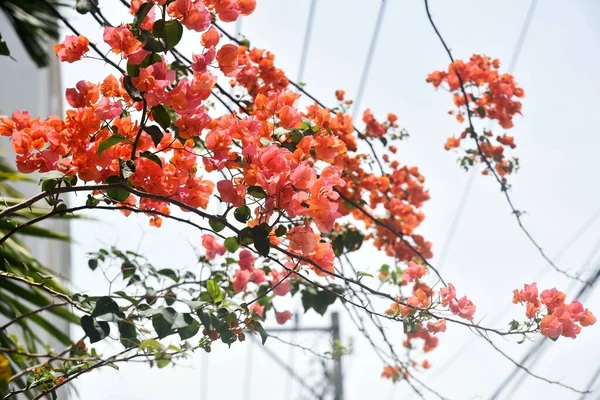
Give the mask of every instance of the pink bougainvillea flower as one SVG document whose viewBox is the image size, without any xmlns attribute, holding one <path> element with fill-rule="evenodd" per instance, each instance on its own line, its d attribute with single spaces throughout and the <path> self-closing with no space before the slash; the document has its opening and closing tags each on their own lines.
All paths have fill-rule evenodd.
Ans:
<svg viewBox="0 0 600 400">
<path fill-rule="evenodd" d="M 54 46 L 54 50 L 56 54 L 60 61 L 72 63 L 81 59 L 84 54 L 89 51 L 89 40 L 84 36 L 79 36 L 67 35 L 63 41 Z"/>
<path fill-rule="evenodd" d="M 447 287 L 440 288 L 440 292 L 441 304 L 443 307 L 447 307 L 456 296 L 456 292 L 455 288 L 453 284 L 449 283 Z"/>
<path fill-rule="evenodd" d="M 169 4 L 167 8 L 168 14 L 179 20 L 186 28 L 199 32 L 205 31 L 210 26 L 212 17 L 210 12 L 206 8 L 202 1 L 182 0 L 176 0 Z"/>
<path fill-rule="evenodd" d="M 579 322 L 583 327 L 590 326 L 595 324 L 597 320 L 595 316 L 590 311 L 586 310 L 586 312 L 579 318 Z"/>
<path fill-rule="evenodd" d="M 445 319 L 441 319 L 439 320 L 434 322 L 430 321 L 427 323 L 427 327 L 428 331 L 435 334 L 435 333 L 444 332 L 446 331 L 446 321 Z"/>
<path fill-rule="evenodd" d="M 525 284 L 524 289 L 520 291 L 516 289 L 513 291 L 514 295 L 513 296 L 513 303 L 525 302 L 529 302 L 534 303 L 538 302 L 538 290 L 535 282 L 531 284 Z"/>
<path fill-rule="evenodd" d="M 92 83 L 88 81 L 82 80 L 77 83 L 75 88 L 66 88 L 65 95 L 66 99 L 70 106 L 74 108 L 78 108 L 90 106 L 98 101 L 100 92 L 98 85 Z"/>
<path fill-rule="evenodd" d="M 280 312 L 276 312 L 276 320 L 278 324 L 282 325 L 286 323 L 287 321 L 293 317 L 293 314 L 289 311 L 285 310 L 287 311 Z"/>
<path fill-rule="evenodd" d="M 557 308 L 563 306 L 566 295 L 562 292 L 558 291 L 555 287 L 551 289 L 545 290 L 540 294 L 540 298 L 542 303 L 547 306 L 549 312 L 553 312 Z"/>
<path fill-rule="evenodd" d="M 558 318 L 554 315 L 547 315 L 541 320 L 540 327 L 541 333 L 545 336 L 549 337 L 550 339 L 555 340 L 562 334 L 562 325 Z"/>
<path fill-rule="evenodd" d="M 256 313 L 256 314 L 262 318 L 264 318 L 264 306 L 261 306 L 258 302 L 254 302 L 249 308 L 250 314 Z"/>
<path fill-rule="evenodd" d="M 238 269 L 235 274 L 235 276 L 232 283 L 233 283 L 233 288 L 236 293 L 243 292 L 241 291 L 246 291 L 248 282 L 249 282 L 250 278 L 250 272 L 247 270 Z"/>
<path fill-rule="evenodd" d="M 201 39 L 201 44 L 206 48 L 215 47 L 218 43 L 220 39 L 220 35 L 217 29 L 213 26 L 211 26 L 207 31 L 202 34 Z"/>
<path fill-rule="evenodd" d="M 100 100 L 94 112 L 95 116 L 100 120 L 111 120 L 121 115 L 123 108 L 121 101 L 111 101 L 105 97 Z"/>
<path fill-rule="evenodd" d="M 452 313 L 460 317 L 471 321 L 476 310 L 476 306 L 469 300 L 464 295 L 458 302 L 454 300 L 450 302 L 450 309 Z"/>
<path fill-rule="evenodd" d="M 273 288 L 273 293 L 278 296 L 284 296 L 288 294 L 290 290 L 290 280 L 286 277 L 288 272 L 280 271 L 275 269 L 271 269 L 271 275 L 273 278 L 272 282 Z"/>
<path fill-rule="evenodd" d="M 217 188 L 220 194 L 222 202 L 231 203 L 234 207 L 238 207 L 244 204 L 246 192 L 246 188 L 242 185 L 234 186 L 230 180 L 222 180 L 217 183 Z"/>
<path fill-rule="evenodd" d="M 256 284 L 258 284 L 262 283 L 266 281 L 266 278 L 264 270 L 259 268 L 254 268 L 251 273 L 250 278 L 250 280 Z"/>
<path fill-rule="evenodd" d="M 403 279 L 409 282 L 413 282 L 416 279 L 420 279 L 427 271 L 425 267 L 412 261 L 409 261 L 407 270 L 406 268 L 403 275 Z"/>
<path fill-rule="evenodd" d="M 202 245 L 206 250 L 206 257 L 208 260 L 212 260 L 218 255 L 224 255 L 226 251 L 225 247 L 220 243 L 216 240 L 214 236 L 206 234 L 202 236 Z"/>
<path fill-rule="evenodd" d="M 239 255 L 239 263 L 238 263 L 241 269 L 252 271 L 253 269 L 253 264 L 255 260 L 255 258 L 252 253 L 248 250 L 242 250 Z"/>
</svg>

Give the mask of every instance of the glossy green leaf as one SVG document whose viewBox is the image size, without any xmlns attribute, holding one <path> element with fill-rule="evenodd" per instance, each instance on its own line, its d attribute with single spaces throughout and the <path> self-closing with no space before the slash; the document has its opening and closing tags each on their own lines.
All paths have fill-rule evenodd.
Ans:
<svg viewBox="0 0 600 400">
<path fill-rule="evenodd" d="M 224 246 L 226 250 L 232 253 L 233 253 L 237 251 L 239 247 L 239 243 L 237 237 L 228 237 L 224 242 Z"/>
<path fill-rule="evenodd" d="M 88 337 L 91 343 L 97 342 L 107 337 L 110 333 L 110 327 L 108 323 L 103 321 L 98 321 L 94 318 L 87 315 L 83 315 L 80 320 L 81 326 Z"/>
<path fill-rule="evenodd" d="M 160 104 L 152 107 L 152 114 L 154 121 L 158 123 L 163 129 L 168 129 L 172 123 L 170 114 L 167 110 L 164 105 Z"/>
<path fill-rule="evenodd" d="M 121 189 L 107 189 L 106 192 L 109 198 L 117 202 L 122 202 L 126 200 L 130 195 L 128 191 Z M 118 176 L 109 176 L 104 183 L 108 184 L 112 184 L 123 183 Z"/>
<path fill-rule="evenodd" d="M 251 217 L 251 212 L 250 208 L 246 205 L 243 205 L 235 209 L 234 214 L 235 219 L 240 222 L 244 223 L 248 221 Z"/>
<path fill-rule="evenodd" d="M 222 231 L 225 227 L 226 225 L 219 219 L 215 218 L 211 218 L 210 220 L 209 218 L 209 224 L 211 228 L 214 232 L 218 232 Z"/>
<path fill-rule="evenodd" d="M 167 21 L 164 25 L 163 36 L 167 49 L 173 49 L 180 41 L 182 37 L 183 33 L 183 27 L 181 23 L 176 19 L 171 19 L 173 20 Z"/>
<path fill-rule="evenodd" d="M 149 134 L 155 146 L 158 146 L 162 139 L 163 139 L 164 135 L 163 131 L 157 126 L 155 125 L 149 125 L 151 126 L 146 126 L 144 127 L 144 131 Z"/>
<path fill-rule="evenodd" d="M 267 197 L 267 196 L 263 189 L 259 186 L 250 186 L 247 191 L 247 193 L 251 196 L 255 198 L 261 199 Z"/>
<path fill-rule="evenodd" d="M 208 292 L 212 299 L 214 303 L 218 303 L 223 301 L 223 294 L 220 287 L 218 285 L 213 279 L 207 281 L 207 288 Z"/>
<path fill-rule="evenodd" d="M 139 154 L 140 157 L 149 159 L 157 164 L 162 168 L 162 160 L 155 154 L 149 151 L 144 151 Z"/>
<path fill-rule="evenodd" d="M 115 133 L 115 134 L 105 140 L 98 145 L 98 149 L 97 151 L 98 155 L 100 155 L 105 151 L 116 144 L 128 141 L 129 140 L 125 137 L 117 133 Z"/>
</svg>

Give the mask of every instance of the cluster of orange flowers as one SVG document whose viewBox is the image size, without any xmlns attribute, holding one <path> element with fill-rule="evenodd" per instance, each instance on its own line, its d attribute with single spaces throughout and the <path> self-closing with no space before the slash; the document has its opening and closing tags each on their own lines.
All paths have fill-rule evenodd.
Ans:
<svg viewBox="0 0 600 400">
<path fill-rule="evenodd" d="M 435 71 L 428 75 L 427 81 L 437 88 L 444 84 L 452 94 L 456 109 L 448 112 L 455 115 L 458 121 L 462 124 L 467 116 L 471 120 L 497 121 L 502 128 L 507 129 L 513 127 L 513 117 L 521 112 L 521 103 L 519 99 L 524 98 L 524 91 L 517 84 L 513 76 L 509 74 L 503 74 L 499 72 L 500 64 L 499 60 L 479 55 L 473 55 L 468 62 L 457 60 L 449 66 L 447 71 Z M 484 129 L 483 134 L 478 137 L 470 125 L 459 137 L 452 137 L 448 139 L 444 147 L 448 150 L 461 147 L 466 137 L 475 137 L 481 143 L 477 147 L 465 146 L 466 155 L 461 164 L 466 167 L 473 164 L 477 160 L 483 162 L 488 161 L 495 169 L 499 176 L 503 177 L 511 173 L 518 165 L 518 158 L 507 159 L 504 152 L 508 148 L 515 149 L 513 137 L 505 135 L 494 137 L 493 133 Z M 483 174 L 490 173 L 487 168 Z M 498 144 L 493 144 L 493 139 Z"/>
<path fill-rule="evenodd" d="M 417 167 L 404 165 L 394 158 L 397 148 L 391 141 L 403 138 L 396 114 L 388 114 L 385 121 L 379 121 L 368 108 L 363 114 L 364 132 L 356 133 L 351 116 L 344 109 L 353 102 L 345 100 L 343 90 L 335 92 L 342 109 L 328 109 L 314 103 L 302 111 L 295 105 L 300 95 L 289 89 L 289 82 L 283 71 L 274 65 L 274 55 L 263 50 L 221 43 L 221 36 L 212 22 L 214 15 L 227 23 L 254 11 L 255 0 L 202 1 L 178 0 L 172 2 L 141 0 L 132 1 L 131 14 L 146 12 L 137 27 L 132 24 L 105 28 L 103 40 L 127 65 L 127 74 L 117 77 L 110 75 L 100 83 L 82 81 L 65 92 L 71 108 L 64 119 L 52 116 L 44 120 L 16 111 L 11 118 L 0 119 L 0 134 L 11 138 L 21 173 L 59 171 L 88 183 L 124 183 L 151 194 L 156 198 L 112 198 L 113 203 L 123 203 L 149 213 L 151 226 L 161 226 L 161 219 L 154 212 L 169 215 L 172 199 L 194 208 L 206 209 L 213 197 L 228 206 L 244 230 L 266 234 L 253 241 L 259 254 L 269 255 L 270 245 L 284 246 L 290 256 L 303 256 L 298 266 L 286 258 L 288 270 L 306 266 L 321 276 L 332 276 L 335 256 L 329 235 L 341 232 L 340 218 L 351 217 L 366 228 L 364 238 L 401 264 L 407 263 L 400 286 L 414 282 L 412 294 L 393 303 L 387 313 L 411 325 L 404 346 L 411 347 L 421 339 L 425 353 L 437 347 L 437 333 L 446 331 L 446 319 L 433 318 L 424 311 L 438 307 L 470 322 L 477 307 L 464 296 L 458 299 L 452 283 L 435 291 L 421 280 L 428 270 L 419 262 L 432 257 L 432 245 L 416 232 L 424 218 L 421 208 L 430 197 L 424 186 L 425 179 Z M 457 120 L 463 123 L 466 115 L 483 120 L 496 120 L 505 129 L 511 128 L 513 116 L 520 113 L 522 92 L 511 75 L 498 73 L 499 61 L 476 55 L 468 62 L 456 61 L 445 71 L 434 72 L 426 79 L 436 87 L 446 84 L 453 95 Z M 150 36 L 160 8 L 165 22 L 202 33 L 200 51 L 192 56 L 191 73 L 168 61 L 166 45 L 176 46 L 165 39 L 156 43 L 140 35 L 140 28 Z M 275 295 L 282 296 L 289 294 L 289 281 L 295 274 L 284 275 L 282 270 L 260 268 L 251 253 L 243 249 L 230 280 L 235 293 L 247 293 L 251 283 L 258 285 L 270 276 Z M 511 172 L 517 162 L 506 158 L 504 149 L 516 147 L 511 136 L 496 136 L 484 131 L 475 149 L 467 149 L 466 163 L 488 159 L 501 177 Z M 541 331 L 548 336 L 571 336 L 579 332 L 574 324 L 591 324 L 593 317 L 576 304 L 558 304 L 541 323 Z M 231 86 L 240 91 L 237 103 L 241 111 L 216 117 L 208 113 L 206 101 L 217 84 L 218 74 L 229 78 Z M 77 62 L 89 51 L 87 38 L 70 36 L 54 48 L 58 57 L 65 62 Z M 210 236 L 203 236 L 202 243 L 209 261 L 226 253 L 225 245 Z M 364 139 L 371 146 L 382 144 L 386 152 L 378 160 L 378 149 L 370 153 L 360 152 L 358 139 Z M 387 366 L 382 375 L 395 380 L 409 375 L 399 366 Z M 457 148 L 471 132 L 469 127 L 457 138 L 448 139 L 446 149 Z M 287 311 L 278 311 L 275 320 L 284 324 L 292 315 Z M 228 178 L 214 181 L 204 177 L 215 170 Z M 264 317 L 264 306 L 255 302 L 251 310 Z M 284 215 L 288 227 L 276 226 Z M 139 120 L 131 117 L 134 112 L 143 114 Z"/>
</svg>

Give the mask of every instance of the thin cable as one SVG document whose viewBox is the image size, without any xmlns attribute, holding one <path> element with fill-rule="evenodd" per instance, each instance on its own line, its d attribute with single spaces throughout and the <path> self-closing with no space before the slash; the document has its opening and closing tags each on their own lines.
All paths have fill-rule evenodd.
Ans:
<svg viewBox="0 0 600 400">
<path fill-rule="evenodd" d="M 511 380 L 515 377 L 518 372 L 518 368 L 515 368 L 511 374 L 497 387 L 490 399 L 492 400 L 497 399 L 500 394 L 506 387 Z M 541 348 L 541 344 L 548 339 L 545 336 L 538 344 L 529 350 L 529 351 L 522 359 L 519 363 L 521 365 L 526 361 Z M 583 285 L 577 294 L 574 300 L 583 300 L 583 297 L 591 286 L 592 285 Z M 599 265 L 594 275 L 589 281 L 593 284 L 597 280 L 600 275 L 600 265 Z M 517 390 L 518 386 L 513 389 L 513 392 Z M 530 367 L 536 363 L 532 361 Z"/>
<path fill-rule="evenodd" d="M 593 392 L 592 388 L 595 382 L 600 376 L 600 366 L 599 366 L 592 378 L 591 378 L 587 387 L 586 390 L 588 393 L 582 394 L 579 400 L 583 400 L 589 395 Z"/>
<path fill-rule="evenodd" d="M 299 383 L 315 397 L 313 398 L 319 399 L 321 398 L 320 394 L 301 377 L 289 366 L 283 361 L 279 358 L 280 357 L 266 346 L 261 346 L 261 349 L 277 364 L 282 368 L 286 370 L 289 375 L 293 378 Z M 251 334 L 247 335 L 252 341 L 256 342 L 258 340 Z"/>
<path fill-rule="evenodd" d="M 600 208 L 595 213 L 590 216 L 570 238 L 566 241 L 565 246 L 558 251 L 554 258 L 555 262 L 559 261 L 570 248 L 576 243 L 598 219 L 600 216 Z M 472 348 L 472 341 L 468 340 L 440 367 L 435 369 L 428 379 L 426 383 L 430 384 L 432 382 L 466 353 L 469 348 Z M 498 315 L 493 318 L 493 321 L 498 321 L 502 319 L 510 309 L 512 305 L 508 303 Z M 588 266 L 591 259 L 600 248 L 600 243 L 597 243 L 584 262 L 583 265 Z M 551 270 L 542 267 L 541 272 L 534 281 L 539 281 L 545 277 Z"/>
<path fill-rule="evenodd" d="M 362 76 L 359 85 L 357 94 L 353 106 L 352 120 L 356 120 L 356 116 L 359 111 L 360 106 L 365 88 L 371 65 L 379 35 L 380 29 L 388 0 L 382 0 L 381 3 L 372 38 L 368 53 L 366 58 Z"/>
<path fill-rule="evenodd" d="M 475 179 L 478 174 L 476 168 L 472 168 L 468 180 L 466 184 L 454 217 L 445 240 L 437 265 L 439 270 L 444 263 L 447 256 L 460 220 L 464 211 L 469 196 L 472 190 Z M 513 73 L 515 69 L 525 41 L 537 6 L 538 0 L 532 0 L 529 7 L 516 44 L 512 54 L 508 69 L 508 73 Z M 495 121 L 491 121 L 487 130 L 491 131 L 495 124 Z"/>
<path fill-rule="evenodd" d="M 297 80 L 301 85 L 303 80 L 307 59 L 310 41 L 312 33 L 313 23 L 315 13 L 316 5 L 316 0 L 311 0 L 309 11 L 308 19 L 303 43 L 301 56 L 298 75 Z"/>
<path fill-rule="evenodd" d="M 531 369 L 540 359 L 543 353 L 542 348 L 547 341 L 545 337 L 533 347 L 530 349 L 529 353 L 523 360 L 523 364 L 530 359 L 530 363 L 528 367 Z M 596 255 L 600 249 L 600 240 L 598 240 L 592 250 L 582 264 L 581 268 L 579 269 L 580 273 L 588 268 Z M 527 374 L 522 374 L 507 395 L 507 398 L 512 398 L 511 395 L 517 391 L 527 377 Z M 567 290 L 567 293 L 571 292 L 576 283 L 577 282 L 572 282 L 570 286 Z M 515 373 L 511 375 L 513 378 L 519 374 L 520 370 L 514 371 Z M 579 292 L 578 296 L 583 296 L 583 292 Z M 576 300 L 584 300 L 577 298 L 576 296 Z"/>
<path fill-rule="evenodd" d="M 293 386 L 293 382 L 289 374 L 286 378 L 285 391 L 284 390 L 285 395 L 284 399 L 290 399 L 292 391 Z M 295 356 L 296 346 L 290 346 L 288 353 L 288 364 L 293 370 L 295 362 Z M 296 312 L 294 316 L 294 329 L 292 332 L 290 341 L 294 342 L 296 337 L 299 325 L 299 317 L 300 313 Z"/>
</svg>

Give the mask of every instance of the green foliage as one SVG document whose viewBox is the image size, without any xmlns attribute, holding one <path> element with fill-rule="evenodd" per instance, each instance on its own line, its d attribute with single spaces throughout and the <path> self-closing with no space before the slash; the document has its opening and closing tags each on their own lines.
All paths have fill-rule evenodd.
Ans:
<svg viewBox="0 0 600 400">
<path fill-rule="evenodd" d="M 100 155 L 105 151 L 111 147 L 119 143 L 125 142 L 129 140 L 125 137 L 117 133 L 114 133 L 113 135 L 102 142 L 98 145 L 97 153 Z"/>
<path fill-rule="evenodd" d="M 30 57 L 38 67 L 47 67 L 49 63 L 50 58 L 55 56 L 50 50 L 51 44 L 57 41 L 59 37 L 59 28 L 56 20 L 51 13 L 43 0 L 2 0 L 0 3 L 0 10 L 3 11 L 24 47 Z M 59 1 L 50 0 L 50 2 L 59 6 Z"/>
<path fill-rule="evenodd" d="M 343 294 L 343 290 L 336 286 L 330 285 L 327 290 L 314 287 L 308 287 L 302 290 L 301 291 L 301 298 L 303 307 L 306 312 L 312 309 L 323 316 L 327 310 L 329 306 L 335 302 L 339 295 Z"/>
</svg>

